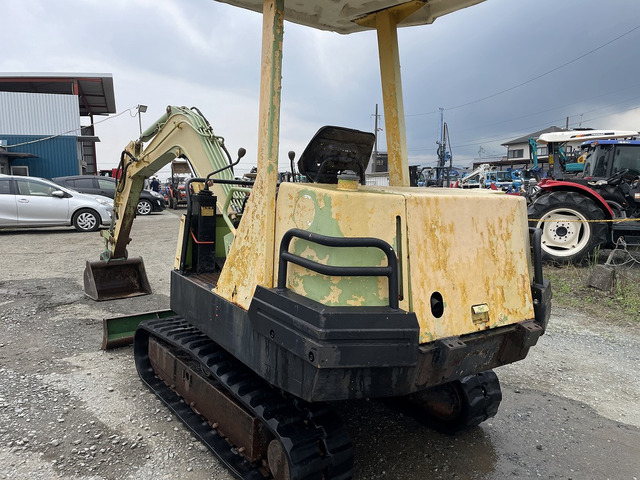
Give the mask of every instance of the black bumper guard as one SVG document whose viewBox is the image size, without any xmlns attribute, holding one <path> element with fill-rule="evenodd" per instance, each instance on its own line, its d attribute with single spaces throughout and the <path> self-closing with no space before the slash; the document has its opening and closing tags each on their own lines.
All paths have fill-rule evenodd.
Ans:
<svg viewBox="0 0 640 480">
<path fill-rule="evenodd" d="M 534 271 L 533 282 L 531 286 L 534 308 L 535 322 L 545 331 L 550 317 L 552 293 L 549 281 L 543 278 L 542 261 L 542 252 L 541 245 L 542 229 L 531 227 L 529 229 Z"/>
</svg>

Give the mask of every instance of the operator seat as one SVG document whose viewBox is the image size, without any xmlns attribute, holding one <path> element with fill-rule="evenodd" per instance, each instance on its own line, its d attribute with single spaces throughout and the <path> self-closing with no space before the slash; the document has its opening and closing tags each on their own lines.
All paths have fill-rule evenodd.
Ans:
<svg viewBox="0 0 640 480">
<path fill-rule="evenodd" d="M 338 184 L 338 175 L 350 170 L 356 173 L 360 180 L 361 184 L 365 184 L 365 171 L 368 165 L 375 140 L 373 133 L 335 126 L 324 126 L 318 130 L 298 160 L 298 169 L 301 174 L 306 176 L 313 183 Z"/>
</svg>

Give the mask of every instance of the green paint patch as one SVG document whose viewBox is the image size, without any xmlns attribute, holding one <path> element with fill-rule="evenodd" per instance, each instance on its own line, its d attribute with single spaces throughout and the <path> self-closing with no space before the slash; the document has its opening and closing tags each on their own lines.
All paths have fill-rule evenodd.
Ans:
<svg viewBox="0 0 640 480">
<path fill-rule="evenodd" d="M 423 344 L 433 342 L 435 339 L 434 335 L 431 332 L 427 331 L 421 331 L 419 338 L 419 343 Z"/>
<path fill-rule="evenodd" d="M 323 275 L 311 273 L 307 275 L 296 275 L 294 282 L 300 282 L 307 297 L 329 306 L 383 306 L 388 305 L 388 296 L 380 297 L 378 279 L 374 277 L 328 277 Z"/>
<path fill-rule="evenodd" d="M 307 196 L 312 199 L 314 206 L 314 213 L 313 220 L 308 230 L 317 233 L 322 233 L 329 236 L 344 237 L 344 235 L 337 220 L 334 216 L 332 209 L 332 199 L 330 195 L 327 195 L 317 190 L 303 189 L 299 195 L 300 197 Z"/>
<path fill-rule="evenodd" d="M 508 324 L 509 320 L 508 316 L 505 314 L 503 313 L 499 315 L 499 317 L 498 321 L 494 326 L 494 327 L 506 325 Z"/>
<path fill-rule="evenodd" d="M 335 306 L 339 305 L 346 306 L 364 305 L 371 306 L 388 305 L 388 294 L 380 294 L 387 289 L 381 289 L 378 277 L 329 277 L 307 270 L 297 269 L 298 273 L 293 276 L 292 285 L 300 285 L 307 297 L 327 305 Z M 330 247 L 321 245 L 304 240 L 296 239 L 293 244 L 293 254 L 327 265 L 336 266 L 380 266 L 386 264 L 386 256 L 380 249 L 365 247 Z M 336 237 L 345 237 L 332 211 L 332 197 L 315 190 L 302 189 L 299 196 L 305 195 L 312 199 L 314 210 L 313 221 L 307 230 L 314 232 Z"/>
</svg>

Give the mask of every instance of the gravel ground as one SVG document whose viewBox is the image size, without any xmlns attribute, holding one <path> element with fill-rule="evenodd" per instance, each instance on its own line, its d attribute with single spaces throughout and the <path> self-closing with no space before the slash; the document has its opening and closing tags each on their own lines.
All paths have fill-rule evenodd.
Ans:
<svg viewBox="0 0 640 480">
<path fill-rule="evenodd" d="M 129 256 L 143 256 L 154 293 L 149 296 L 98 303 L 83 297 L 82 274 L 86 260 L 96 260 L 103 246 L 98 234 L 81 234 L 70 229 L 0 230 L 0 454 L 0 479 L 232 479 L 217 461 L 137 379 L 130 346 L 112 351 L 100 351 L 103 317 L 165 309 L 169 306 L 169 274 L 172 267 L 179 219 L 171 210 L 135 220 Z M 554 309 L 549 329 L 525 361 L 498 369 L 504 398 L 497 416 L 472 431 L 452 437 L 440 435 L 375 401 L 346 402 L 334 405 L 344 419 L 356 449 L 356 479 L 501 479 L 507 477 L 569 479 L 638 479 L 640 470 L 640 382 L 636 371 L 640 360 L 640 330 L 634 326 L 611 326 L 572 310 Z"/>
</svg>

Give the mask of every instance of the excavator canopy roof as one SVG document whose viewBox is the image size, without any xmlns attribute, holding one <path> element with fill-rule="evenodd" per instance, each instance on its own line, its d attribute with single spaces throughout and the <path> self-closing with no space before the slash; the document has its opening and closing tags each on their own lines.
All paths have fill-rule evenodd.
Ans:
<svg viewBox="0 0 640 480">
<path fill-rule="evenodd" d="M 315 28 L 345 34 L 366 30 L 372 28 L 356 22 L 373 13 L 406 4 L 414 4 L 419 8 L 415 12 L 400 22 L 398 26 L 409 26 L 431 24 L 439 17 L 463 8 L 483 2 L 485 0 L 419 0 L 415 1 L 381 0 L 285 0 L 284 7 L 285 20 Z M 224 3 L 262 13 L 263 0 L 216 0 Z"/>
<path fill-rule="evenodd" d="M 601 130 L 576 130 L 574 131 L 568 131 L 552 132 L 543 134 L 537 139 L 537 143 L 544 144 L 553 142 L 558 143 L 572 142 L 592 140 L 598 140 L 619 138 L 636 137 L 640 134 L 638 131 Z"/>
</svg>

